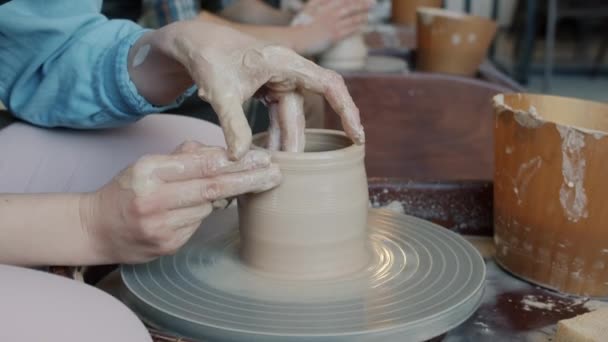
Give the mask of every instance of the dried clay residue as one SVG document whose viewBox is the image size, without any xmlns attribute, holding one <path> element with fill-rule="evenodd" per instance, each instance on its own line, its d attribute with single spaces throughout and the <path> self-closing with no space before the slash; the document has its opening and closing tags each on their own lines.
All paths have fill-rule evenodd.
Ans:
<svg viewBox="0 0 608 342">
<path fill-rule="evenodd" d="M 522 198 L 530 182 L 542 165 L 542 158 L 538 156 L 522 164 L 519 169 L 516 177 L 513 181 L 513 190 L 517 198 L 518 205 L 522 205 Z"/>
<path fill-rule="evenodd" d="M 555 304 L 551 301 L 540 301 L 536 296 L 532 295 L 525 295 L 521 301 L 521 303 L 523 306 L 523 310 L 527 311 L 531 311 L 531 308 L 542 310 L 546 310 L 550 311 L 554 308 Z"/>
<path fill-rule="evenodd" d="M 396 200 L 392 201 L 386 205 L 382 206 L 376 201 L 371 201 L 371 199 L 367 205 L 371 208 L 375 208 L 386 209 L 399 214 L 406 214 L 405 209 L 402 203 L 401 202 Z"/>
<path fill-rule="evenodd" d="M 531 311 L 535 310 L 550 311 L 557 313 L 565 313 L 570 314 L 578 312 L 583 308 L 588 311 L 594 311 L 608 306 L 608 302 L 605 302 L 582 297 L 574 299 L 566 296 L 548 295 L 525 295 L 520 301 L 523 311 Z"/>
<path fill-rule="evenodd" d="M 532 104 L 527 111 L 515 111 L 514 118 L 521 126 L 531 128 L 536 128 L 542 125 L 544 121 L 536 109 Z"/>
<path fill-rule="evenodd" d="M 583 154 L 583 149 L 585 145 L 585 139 L 584 134 L 575 129 L 556 125 L 557 129 L 562 139 L 562 168 L 563 182 L 560 191 L 560 202 L 565 214 L 569 221 L 573 222 L 577 222 L 582 219 L 587 218 L 588 214 L 587 209 L 587 198 L 584 186 L 584 178 L 586 165 L 586 161 Z"/>
<path fill-rule="evenodd" d="M 521 126 L 529 128 L 536 128 L 541 126 L 545 122 L 542 117 L 538 112 L 535 106 L 531 105 L 527 111 L 523 110 L 516 110 L 506 105 L 504 99 L 504 94 L 497 94 L 493 99 L 494 106 L 497 110 L 497 114 L 500 114 L 504 112 L 512 112 L 514 118 Z M 498 125 L 498 122 L 495 123 Z"/>
</svg>

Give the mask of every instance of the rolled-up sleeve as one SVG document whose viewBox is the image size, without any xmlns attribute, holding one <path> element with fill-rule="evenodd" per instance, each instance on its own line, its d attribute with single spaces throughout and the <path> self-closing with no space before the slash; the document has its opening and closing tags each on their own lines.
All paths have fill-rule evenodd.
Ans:
<svg viewBox="0 0 608 342">
<path fill-rule="evenodd" d="M 99 13 L 101 1 L 41 1 L 13 0 L 0 7 L 0 99 L 15 116 L 34 124 L 47 127 L 96 128 L 111 127 L 134 121 L 149 113 L 162 111 L 179 105 L 181 98 L 170 106 L 158 107 L 151 104 L 139 94 L 128 73 L 128 55 L 130 47 L 147 31 L 132 22 L 123 20 L 109 20 Z"/>
</svg>

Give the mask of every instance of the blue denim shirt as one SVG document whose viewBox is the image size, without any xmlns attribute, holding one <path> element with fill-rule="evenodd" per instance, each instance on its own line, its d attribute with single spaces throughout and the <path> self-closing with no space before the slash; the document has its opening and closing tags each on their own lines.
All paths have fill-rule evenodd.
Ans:
<svg viewBox="0 0 608 342">
<path fill-rule="evenodd" d="M 148 113 L 159 112 L 178 105 L 181 99 L 171 106 L 155 107 L 142 97 L 129 77 L 127 63 L 129 49 L 146 30 L 132 22 L 123 20 L 109 20 L 100 14 L 101 0 L 64 1 L 13 0 L 0 6 L 0 99 L 15 116 L 33 124 L 46 127 L 97 128 L 111 127 L 134 121 Z"/>
</svg>

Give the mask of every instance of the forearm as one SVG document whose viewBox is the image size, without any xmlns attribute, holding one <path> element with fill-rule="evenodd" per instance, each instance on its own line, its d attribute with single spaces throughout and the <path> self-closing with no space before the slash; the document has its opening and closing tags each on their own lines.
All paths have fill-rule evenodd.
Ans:
<svg viewBox="0 0 608 342">
<path fill-rule="evenodd" d="M 0 199 L 0 263 L 34 266 L 43 265 L 78 265 L 102 263 L 109 262 L 102 257 L 87 231 L 83 210 L 87 210 L 83 204 L 86 200 L 87 195 L 81 194 L 37 194 L 33 195 L 17 194 L 1 194 Z"/>
<path fill-rule="evenodd" d="M 133 122 L 150 113 L 161 112 L 179 105 L 179 100 L 165 107 L 158 104 L 167 104 L 166 98 L 178 98 L 174 91 L 166 94 L 151 93 L 141 75 L 135 75 L 136 86 L 129 72 L 129 59 L 133 59 L 133 47 L 151 33 L 128 21 L 107 19 L 89 8 L 88 2 L 83 2 L 66 9 L 64 1 L 49 2 L 47 6 L 34 6 L 25 1 L 12 1 L 0 7 L 0 31 L 7 34 L 1 39 L 0 58 L 0 98 L 15 116 L 36 125 L 46 127 L 66 127 L 84 129 L 114 127 Z M 150 82 L 174 84 L 175 80 L 171 78 L 173 69 L 159 65 L 154 69 L 146 67 Z M 162 85 L 160 91 L 171 87 Z M 24 45 L 24 38 L 30 43 Z M 141 96 L 139 88 L 146 97 Z M 68 20 L 59 20 L 65 16 Z M 148 98 L 156 103 L 149 103 Z"/>
<path fill-rule="evenodd" d="M 301 54 L 305 54 L 306 39 L 307 39 L 301 27 L 289 27 L 267 26 L 242 24 L 229 21 L 205 11 L 200 13 L 199 19 L 203 21 L 227 26 L 254 37 L 258 39 L 266 41 L 275 44 L 290 48 Z"/>
<path fill-rule="evenodd" d="M 263 25 L 288 25 L 292 18 L 292 14 L 278 10 L 266 4 L 259 0 L 238 0 L 232 5 L 222 10 L 219 14 L 226 19 L 246 24 Z"/>
</svg>

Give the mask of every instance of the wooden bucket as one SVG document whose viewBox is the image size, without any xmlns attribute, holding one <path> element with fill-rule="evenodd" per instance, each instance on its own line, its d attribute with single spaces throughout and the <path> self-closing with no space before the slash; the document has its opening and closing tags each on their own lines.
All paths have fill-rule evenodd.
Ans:
<svg viewBox="0 0 608 342">
<path fill-rule="evenodd" d="M 606 178 L 608 168 L 608 104 L 561 97 L 524 94 L 510 94 L 493 97 L 497 116 L 495 130 L 495 172 L 494 223 L 498 263 L 515 275 L 545 287 L 571 294 L 599 297 L 608 295 L 608 184 Z"/>
<path fill-rule="evenodd" d="M 404 25 L 415 26 L 416 22 L 416 12 L 417 8 L 422 7 L 427 7 L 440 8 L 442 5 L 442 0 L 392 0 L 392 22 L 398 24 Z"/>
<path fill-rule="evenodd" d="M 489 47 L 495 35 L 497 26 L 494 21 L 482 17 L 467 15 L 457 12 L 432 8 L 419 8 L 417 13 L 418 17 L 417 28 L 417 50 L 416 67 L 419 71 L 443 73 L 467 76 L 474 76 L 479 66 L 485 58 Z"/>
</svg>

